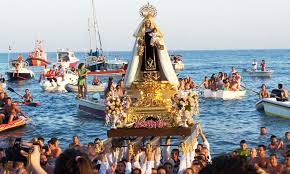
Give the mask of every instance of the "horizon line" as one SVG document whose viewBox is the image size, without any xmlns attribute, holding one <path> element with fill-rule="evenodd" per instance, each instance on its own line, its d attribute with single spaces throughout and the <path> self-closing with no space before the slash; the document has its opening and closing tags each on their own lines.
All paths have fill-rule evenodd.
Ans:
<svg viewBox="0 0 290 174">
<path fill-rule="evenodd" d="M 196 49 L 188 50 L 190 49 L 180 50 L 167 50 L 168 52 L 175 51 L 177 52 L 182 51 L 186 52 L 191 51 L 254 51 L 271 50 L 290 50 L 290 48 L 251 48 L 247 49 Z M 105 52 L 132 52 L 132 50 L 109 50 L 107 51 L 102 51 Z M 73 51 L 75 53 L 85 53 L 89 51 L 79 51 L 81 50 L 74 51 L 70 49 L 70 51 Z M 23 51 L 17 52 L 11 51 L 10 53 L 14 54 L 17 53 L 31 53 L 29 52 Z M 58 51 L 56 51 L 48 51 L 45 53 L 54 53 Z M 0 54 L 7 53 L 9 53 L 9 51 L 5 52 L 0 51 Z"/>
</svg>

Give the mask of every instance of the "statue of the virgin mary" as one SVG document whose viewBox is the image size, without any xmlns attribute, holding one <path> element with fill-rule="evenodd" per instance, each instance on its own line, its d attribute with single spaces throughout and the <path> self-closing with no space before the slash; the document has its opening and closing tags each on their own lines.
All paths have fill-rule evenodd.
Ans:
<svg viewBox="0 0 290 174">
<path fill-rule="evenodd" d="M 168 81 L 172 85 L 178 85 L 178 80 L 175 72 L 171 63 L 171 61 L 164 43 L 163 36 L 159 28 L 156 24 L 153 19 L 157 13 L 156 9 L 151 5 L 147 4 L 140 9 L 140 15 L 144 17 L 133 36 L 137 38 L 136 39 L 133 50 L 133 56 L 130 62 L 126 73 L 125 82 L 125 87 L 131 87 L 131 84 L 135 81 Z"/>
</svg>

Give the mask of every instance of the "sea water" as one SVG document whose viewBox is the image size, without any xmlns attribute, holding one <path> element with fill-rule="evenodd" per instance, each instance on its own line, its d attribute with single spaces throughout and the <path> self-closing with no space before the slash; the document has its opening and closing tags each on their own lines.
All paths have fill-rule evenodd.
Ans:
<svg viewBox="0 0 290 174">
<path fill-rule="evenodd" d="M 7 138 L 12 137 L 23 137 L 23 139 L 29 140 L 33 137 L 43 136 L 47 142 L 52 137 L 59 138 L 61 147 L 66 148 L 72 140 L 73 135 L 78 135 L 81 143 L 86 144 L 93 141 L 97 137 L 105 139 L 107 129 L 104 125 L 104 120 L 95 118 L 91 116 L 78 112 L 74 93 L 52 93 L 44 92 L 38 83 L 40 68 L 32 68 L 35 73 L 36 77 L 32 80 L 17 82 L 8 82 L 7 85 L 23 95 L 26 88 L 30 89 L 35 101 L 41 102 L 41 107 L 35 107 L 21 106 L 21 108 L 32 120 L 25 127 L 0 134 L 0 144 L 4 144 Z M 269 138 L 272 134 L 278 137 L 284 136 L 284 131 L 290 131 L 290 120 L 276 117 L 270 117 L 258 112 L 255 108 L 255 103 L 259 100 L 257 94 L 248 90 L 245 97 L 240 100 L 232 100 L 228 101 L 208 99 L 203 99 L 200 94 L 199 102 L 200 110 L 200 115 L 193 118 L 201 123 L 204 132 L 211 146 L 210 152 L 214 155 L 229 152 L 239 147 L 239 143 L 241 139 L 245 139 L 248 143 L 249 147 L 255 147 L 262 143 L 269 145 Z M 278 83 L 283 83 L 290 91 L 290 50 L 226 50 L 224 51 L 170 51 L 169 53 L 182 55 L 184 60 L 185 70 L 177 73 L 180 78 L 188 76 L 192 77 L 196 84 L 200 84 L 205 76 L 210 77 L 213 73 L 217 74 L 220 71 L 229 73 L 232 66 L 236 67 L 241 74 L 243 69 L 251 68 L 251 64 L 254 58 L 259 62 L 263 59 L 267 62 L 267 68 L 273 70 L 272 78 L 255 78 L 242 76 L 242 84 L 248 88 L 253 90 L 258 91 L 263 83 L 267 85 L 268 90 L 275 88 Z M 108 52 L 105 54 L 112 58 L 119 57 L 130 60 L 131 52 Z M 0 54 L 0 73 L 4 74 L 7 69 L 7 52 Z M 266 138 L 260 137 L 259 132 L 262 126 L 266 126 L 268 134 Z M 56 53 L 48 53 L 49 60 L 55 62 Z M 75 53 L 79 59 L 84 60 L 86 53 Z M 15 100 L 20 100 L 18 96 L 8 91 L 10 96 Z M 15 53 L 9 57 L 18 57 Z M 27 53 L 23 55 L 27 58 Z"/>
</svg>

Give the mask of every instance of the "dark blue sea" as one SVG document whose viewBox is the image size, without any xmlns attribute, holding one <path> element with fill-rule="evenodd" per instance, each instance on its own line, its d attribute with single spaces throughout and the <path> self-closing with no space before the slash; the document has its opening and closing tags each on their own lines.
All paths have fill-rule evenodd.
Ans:
<svg viewBox="0 0 290 174">
<path fill-rule="evenodd" d="M 246 139 L 250 147 L 254 147 L 261 143 L 269 142 L 269 137 L 273 134 L 279 137 L 283 136 L 285 131 L 290 131 L 290 120 L 274 117 L 269 117 L 255 110 L 255 104 L 258 100 L 258 96 L 254 93 L 248 90 L 246 96 L 240 100 L 233 100 L 229 101 L 206 99 L 200 98 L 200 115 L 194 118 L 202 124 L 203 131 L 206 135 L 211 146 L 211 153 L 214 155 L 229 152 L 238 147 L 241 139 Z M 30 89 L 36 101 L 41 102 L 41 106 L 34 108 L 23 106 L 21 108 L 32 120 L 25 127 L 0 134 L 0 140 L 3 145 L 8 137 L 22 137 L 29 141 L 32 137 L 43 136 L 47 141 L 52 137 L 59 137 L 61 148 L 66 148 L 71 140 L 73 135 L 77 134 L 80 138 L 81 143 L 87 143 L 92 141 L 97 137 L 106 138 L 106 128 L 103 120 L 98 119 L 77 112 L 75 94 L 71 93 L 53 93 L 43 92 L 38 82 L 39 73 L 41 69 L 37 68 L 33 68 L 37 78 L 27 81 L 12 83 L 9 82 L 7 86 L 11 87 L 19 93 L 23 93 L 26 88 Z M 236 67 L 240 72 L 245 68 L 250 68 L 252 60 L 255 58 L 259 63 L 262 59 L 266 60 L 268 68 L 274 70 L 272 78 L 263 79 L 259 78 L 243 77 L 242 82 L 248 88 L 259 91 L 261 84 L 265 83 L 269 89 L 275 88 L 278 83 L 283 83 L 286 88 L 290 89 L 290 50 L 233 50 L 231 51 L 170 51 L 170 53 L 181 54 L 183 57 L 185 65 L 185 70 L 177 73 L 179 77 L 191 76 L 196 83 L 200 83 L 204 77 L 220 71 L 229 72 L 232 66 Z M 7 69 L 7 54 L 3 52 L 0 56 L 0 73 L 4 74 Z M 107 52 L 106 54 L 112 58 L 116 56 L 126 59 L 130 59 L 131 52 Z M 266 139 L 261 138 L 259 134 L 259 130 L 261 126 L 267 127 L 268 134 Z M 53 63 L 57 53 L 49 53 L 49 58 Z M 76 53 L 77 57 L 83 60 L 87 53 Z M 9 93 L 15 100 L 20 100 L 15 94 Z M 15 58 L 18 55 L 15 53 L 10 56 Z M 24 53 L 25 58 L 28 55 Z"/>
</svg>

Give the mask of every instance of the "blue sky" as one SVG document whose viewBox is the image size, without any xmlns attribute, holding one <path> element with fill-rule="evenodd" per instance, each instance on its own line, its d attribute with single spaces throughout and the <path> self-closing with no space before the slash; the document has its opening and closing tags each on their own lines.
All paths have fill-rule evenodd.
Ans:
<svg viewBox="0 0 290 174">
<path fill-rule="evenodd" d="M 204 50 L 227 49 L 237 49 L 290 48 L 290 0 L 177 0 L 149 0 L 149 2 L 157 7 L 158 13 L 156 20 L 164 34 L 167 47 L 172 50 Z M 90 14 L 90 0 L 0 0 L 0 52 L 6 52 L 10 43 L 13 47 L 13 51 L 29 51 L 33 48 L 34 40 L 40 36 L 45 42 L 45 48 L 49 51 L 55 51 L 59 48 L 70 48 L 76 51 L 86 51 L 89 46 L 89 42 L 87 28 L 88 18 Z M 143 0 L 95 0 L 97 11 L 97 16 L 101 31 L 104 50 L 131 50 L 134 40 L 132 34 L 141 20 L 138 11 L 141 6 L 147 2 Z"/>
</svg>

